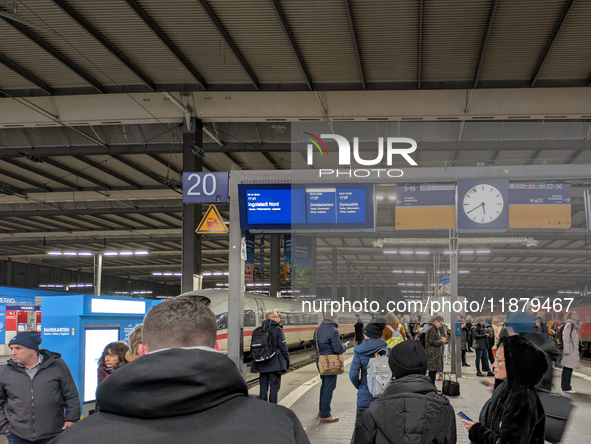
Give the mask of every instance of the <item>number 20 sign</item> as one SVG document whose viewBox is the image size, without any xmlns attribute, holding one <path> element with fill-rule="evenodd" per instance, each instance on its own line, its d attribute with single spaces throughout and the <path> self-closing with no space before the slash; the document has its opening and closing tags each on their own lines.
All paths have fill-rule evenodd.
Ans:
<svg viewBox="0 0 591 444">
<path fill-rule="evenodd" d="M 189 172 L 183 172 L 183 203 L 224 203 L 229 201 L 229 197 L 228 193 L 229 187 L 229 174 L 222 172 L 217 173 Z"/>
</svg>

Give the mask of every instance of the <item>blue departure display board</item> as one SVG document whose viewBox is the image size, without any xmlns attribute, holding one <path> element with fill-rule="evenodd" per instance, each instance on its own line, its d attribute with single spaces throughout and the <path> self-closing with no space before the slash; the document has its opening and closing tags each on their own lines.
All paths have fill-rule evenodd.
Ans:
<svg viewBox="0 0 591 444">
<path fill-rule="evenodd" d="M 373 184 L 284 184 L 266 185 L 239 185 L 241 220 L 241 229 L 250 230 L 360 230 L 375 231 L 374 201 Z"/>
</svg>

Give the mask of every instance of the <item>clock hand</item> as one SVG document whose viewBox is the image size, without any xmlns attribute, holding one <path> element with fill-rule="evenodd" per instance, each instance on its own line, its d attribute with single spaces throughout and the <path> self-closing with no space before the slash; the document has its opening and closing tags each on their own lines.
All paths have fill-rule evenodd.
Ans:
<svg viewBox="0 0 591 444">
<path fill-rule="evenodd" d="M 470 212 L 474 211 L 482 206 L 483 207 L 484 207 L 484 203 L 483 203 L 479 205 L 466 213 L 467 214 L 472 213 Z"/>
<path fill-rule="evenodd" d="M 486 214 L 485 211 L 485 205 L 483 201 L 482 206 L 484 216 Z"/>
</svg>

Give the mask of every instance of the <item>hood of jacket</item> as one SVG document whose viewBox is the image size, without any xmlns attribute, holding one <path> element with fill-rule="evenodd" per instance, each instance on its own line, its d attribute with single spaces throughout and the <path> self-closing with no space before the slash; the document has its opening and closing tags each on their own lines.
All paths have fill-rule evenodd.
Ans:
<svg viewBox="0 0 591 444">
<path fill-rule="evenodd" d="M 327 324 L 329 324 L 335 327 L 336 328 L 338 328 L 338 324 L 334 322 L 333 321 L 328 319 L 324 319 L 321 323 L 320 325 Z"/>
<path fill-rule="evenodd" d="M 545 353 L 537 346 L 522 336 L 516 335 L 502 338 L 500 344 L 504 346 L 505 362 L 507 373 L 507 379 L 509 383 L 515 386 L 534 386 L 540 382 L 547 370 L 548 365 Z"/>
<path fill-rule="evenodd" d="M 354 352 L 366 356 L 372 356 L 380 350 L 384 350 L 384 351 L 388 352 L 386 340 L 380 338 L 378 339 L 368 339 L 364 340 L 361 344 L 354 347 Z"/>
<path fill-rule="evenodd" d="M 41 366 L 38 368 L 44 368 L 48 366 L 57 359 L 61 358 L 61 354 L 44 349 L 42 349 L 37 352 L 41 355 L 43 355 L 43 360 Z M 21 367 L 11 359 L 7 360 L 7 365 L 19 368 Z"/>
<path fill-rule="evenodd" d="M 97 401 L 100 406 L 101 411 L 126 416 L 148 419 L 170 417 L 202 412 L 238 396 L 248 396 L 247 386 L 233 362 L 224 354 L 199 348 L 174 348 L 147 354 L 120 368 L 101 383 L 97 391 Z"/>
<path fill-rule="evenodd" d="M 261 326 L 264 329 L 266 329 L 270 327 L 274 327 L 276 326 L 282 328 L 284 328 L 276 321 L 271 319 L 268 319 L 264 320 Z"/>
</svg>

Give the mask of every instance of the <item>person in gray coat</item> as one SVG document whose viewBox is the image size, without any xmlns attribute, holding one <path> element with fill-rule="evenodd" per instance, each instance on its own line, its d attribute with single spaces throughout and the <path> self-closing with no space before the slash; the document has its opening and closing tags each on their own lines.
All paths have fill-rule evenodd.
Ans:
<svg viewBox="0 0 591 444">
<path fill-rule="evenodd" d="M 579 320 L 579 316 L 576 310 L 568 313 L 566 322 L 563 328 L 562 336 L 563 344 L 563 351 L 562 364 L 563 368 L 561 386 L 564 393 L 576 393 L 576 391 L 572 389 L 571 382 L 573 370 L 581 368 L 579 349 L 579 332 L 581 329 L 581 324 Z"/>
<path fill-rule="evenodd" d="M 79 420 L 81 411 L 78 391 L 70 371 L 60 354 L 40 349 L 41 338 L 37 332 L 31 331 L 18 334 L 9 343 L 12 357 L 5 366 L 0 366 L 0 431 L 5 433 L 9 444 L 47 444 L 56 436 Z"/>
</svg>

